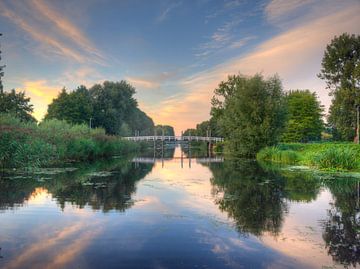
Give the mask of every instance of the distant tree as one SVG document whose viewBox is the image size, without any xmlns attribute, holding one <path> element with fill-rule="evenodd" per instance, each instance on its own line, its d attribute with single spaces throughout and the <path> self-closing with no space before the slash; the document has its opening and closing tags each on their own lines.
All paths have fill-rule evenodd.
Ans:
<svg viewBox="0 0 360 269">
<path fill-rule="evenodd" d="M 286 101 L 288 112 L 288 117 L 285 128 L 285 131 L 282 136 L 282 140 L 285 142 L 306 142 L 320 140 L 321 138 L 321 133 L 324 128 L 324 124 L 322 118 L 323 107 L 320 104 L 315 93 L 312 93 L 308 90 L 295 90 L 289 92 L 286 96 Z"/>
<path fill-rule="evenodd" d="M 71 123 L 77 124 L 88 123 L 93 113 L 93 109 L 91 97 L 88 90 L 85 86 L 80 86 L 75 90 L 69 93 L 67 93 L 65 89 L 62 89 L 57 98 L 53 99 L 53 101 L 48 107 L 47 113 L 45 116 L 45 120 L 55 118 L 61 120 L 65 120 Z"/>
<path fill-rule="evenodd" d="M 252 157 L 263 147 L 276 144 L 278 142 L 284 126 L 286 117 L 286 111 L 285 100 L 280 79 L 276 75 L 266 80 L 259 73 L 252 77 L 247 77 L 243 75 L 237 75 L 229 76 L 228 80 L 220 83 L 212 100 L 212 115 L 217 119 L 225 137 L 227 142 L 227 150 L 235 154 L 242 156 Z"/>
<path fill-rule="evenodd" d="M 167 136 L 175 136 L 175 132 L 173 127 L 168 125 L 156 125 L 155 128 L 155 135 L 162 135 L 164 131 L 164 135 Z"/>
<path fill-rule="evenodd" d="M 355 138 L 356 120 L 356 106 L 360 104 L 360 36 L 350 35 L 345 33 L 337 37 L 336 35 L 334 38 L 326 48 L 322 61 L 322 68 L 319 77 L 326 81 L 330 94 L 334 97 L 330 107 L 328 120 L 334 131 L 334 137 L 343 140 L 351 140 Z"/>
<path fill-rule="evenodd" d="M 143 136 L 149 135 L 153 135 L 154 131 L 154 123 L 152 119 L 147 114 L 136 107 L 133 111 L 132 113 L 128 114 L 127 118 L 126 116 L 126 121 L 130 127 L 132 131 L 132 132 L 137 131 L 139 135 L 145 135 Z"/>
<path fill-rule="evenodd" d="M 187 129 L 183 132 L 183 136 L 197 136 L 197 130 L 195 129 L 189 128 L 191 129 Z"/>
<path fill-rule="evenodd" d="M 36 120 L 31 114 L 33 111 L 33 106 L 30 102 L 30 98 L 29 98 L 25 96 L 25 92 L 19 92 L 17 93 L 14 89 L 9 92 L 3 91 L 0 92 L 0 113 L 8 113 L 13 115 L 18 118 L 22 121 L 25 121 L 36 122 Z"/>
</svg>

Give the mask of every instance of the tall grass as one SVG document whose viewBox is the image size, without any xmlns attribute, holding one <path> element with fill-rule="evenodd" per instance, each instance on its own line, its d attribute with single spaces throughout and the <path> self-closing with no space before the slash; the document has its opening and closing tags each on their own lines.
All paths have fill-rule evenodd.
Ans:
<svg viewBox="0 0 360 269">
<path fill-rule="evenodd" d="M 294 164 L 298 162 L 299 158 L 299 154 L 296 152 L 292 150 L 282 150 L 277 147 L 266 147 L 258 152 L 256 156 L 257 159 L 259 160 L 277 163 L 290 164 Z"/>
<path fill-rule="evenodd" d="M 48 165 L 57 162 L 67 160 L 91 160 L 97 158 L 125 154 L 139 149 L 139 145 L 132 142 L 123 140 L 119 137 L 106 135 L 104 130 L 100 128 L 94 129 L 90 129 L 85 125 L 72 125 L 64 121 L 56 120 L 45 121 L 39 125 L 32 123 L 24 123 L 8 114 L 0 114 L 0 164 L 2 168 L 23 167 L 35 167 Z"/>
<path fill-rule="evenodd" d="M 329 148 L 321 152 L 313 157 L 312 162 L 316 166 L 322 169 L 347 170 L 352 170 L 359 167 L 359 157 L 356 152 L 356 151 L 348 147 L 339 148 L 333 147 L 335 148 Z"/>
<path fill-rule="evenodd" d="M 303 144 L 299 143 L 289 144 L 281 144 L 275 147 L 267 147 L 261 150 L 257 155 L 257 160 L 269 162 L 288 164 L 297 164 L 306 165 L 326 170 L 346 171 L 355 170 L 360 170 L 360 146 L 352 143 L 315 143 Z"/>
</svg>

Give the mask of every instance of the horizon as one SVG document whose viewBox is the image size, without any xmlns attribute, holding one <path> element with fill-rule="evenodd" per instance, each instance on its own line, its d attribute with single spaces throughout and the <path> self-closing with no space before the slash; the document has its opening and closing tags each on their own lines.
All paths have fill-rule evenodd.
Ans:
<svg viewBox="0 0 360 269">
<path fill-rule="evenodd" d="M 113 81 L 125 80 L 136 88 L 139 107 L 154 120 L 155 124 L 172 125 L 177 135 L 187 128 L 194 128 L 196 124 L 209 119 L 211 97 L 218 84 L 232 74 L 253 75 L 260 72 L 266 77 L 276 74 L 280 76 L 285 91 L 296 89 L 307 89 L 316 93 L 327 111 L 331 102 L 325 83 L 317 77 L 321 67 L 321 60 L 326 47 L 335 36 L 343 33 L 360 34 L 360 2 L 356 0 L 339 1 L 333 0 L 299 0 L 245 1 L 235 0 L 211 2 L 207 0 L 190 1 L 174 1 L 158 0 L 150 4 L 144 1 L 104 1 L 89 1 L 85 2 L 73 1 L 60 2 L 56 1 L 31 0 L 27 1 L 4 1 L 0 3 L 1 42 L 3 53 L 2 64 L 7 64 L 4 81 L 4 90 L 25 91 L 34 106 L 34 116 L 40 121 L 47 110 L 47 106 L 63 87 L 70 91 L 83 84 L 88 87 L 106 80 Z"/>
</svg>

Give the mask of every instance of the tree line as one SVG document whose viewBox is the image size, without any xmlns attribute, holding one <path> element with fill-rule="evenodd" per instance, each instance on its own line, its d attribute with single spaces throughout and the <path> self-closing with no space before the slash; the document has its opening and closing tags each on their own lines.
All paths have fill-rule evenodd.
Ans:
<svg viewBox="0 0 360 269">
<path fill-rule="evenodd" d="M 153 120 L 146 113 L 139 109 L 138 104 L 134 96 L 135 92 L 135 88 L 123 80 L 119 82 L 114 82 L 106 81 L 102 84 L 96 84 L 89 89 L 84 86 L 80 86 L 70 92 L 63 88 L 55 99 L 48 106 L 47 112 L 44 118 L 45 121 L 53 119 L 64 120 L 69 123 L 74 124 L 85 124 L 92 128 L 104 128 L 107 134 L 124 136 L 141 135 L 162 135 L 164 129 L 164 135 L 174 135 L 174 130 L 172 126 L 166 125 L 159 125 L 155 126 Z M 30 102 L 30 98 L 25 96 L 25 92 L 16 92 L 14 89 L 8 92 L 0 90 L 0 113 L 10 114 L 24 122 L 36 122 L 36 119 L 32 116 L 33 106 Z"/>
<path fill-rule="evenodd" d="M 357 121 L 356 113 L 360 102 L 360 36 L 350 35 L 345 33 L 339 36 L 335 36 L 327 46 L 321 63 L 322 67 L 318 76 L 326 82 L 329 93 L 333 98 L 327 118 L 327 124 L 324 123 L 324 108 L 320 103 L 316 94 L 308 90 L 293 90 L 285 92 L 282 86 L 280 78 L 276 75 L 266 79 L 262 74 L 257 74 L 251 77 L 242 75 L 231 75 L 216 88 L 212 99 L 211 118 L 197 125 L 195 129 L 189 129 L 184 133 L 198 135 L 205 135 L 209 130 L 213 134 L 225 137 L 227 142 L 225 146 L 230 151 L 242 156 L 254 156 L 262 147 L 275 145 L 279 142 L 301 142 L 320 141 L 322 137 L 336 141 L 356 141 Z"/>
</svg>

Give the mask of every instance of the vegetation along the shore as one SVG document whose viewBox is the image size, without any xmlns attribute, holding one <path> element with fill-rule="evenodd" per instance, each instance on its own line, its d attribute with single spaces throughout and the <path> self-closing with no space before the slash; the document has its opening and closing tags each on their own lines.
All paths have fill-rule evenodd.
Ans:
<svg viewBox="0 0 360 269">
<path fill-rule="evenodd" d="M 291 143 L 287 144 L 280 144 L 276 146 L 268 147 L 264 148 L 257 153 L 256 160 L 280 164 L 295 165 L 303 165 L 329 171 L 360 171 L 360 146 L 356 144 L 350 143 Z"/>
<path fill-rule="evenodd" d="M 0 114 L 0 162 L 1 168 L 9 168 L 26 167 L 31 168 L 50 165 L 63 161 L 78 161 L 91 160 L 96 158 L 113 156 L 114 155 L 122 155 L 139 150 L 140 145 L 124 140 L 120 137 L 105 134 L 105 130 L 101 128 L 94 128 L 90 129 L 87 125 L 82 124 L 76 125 L 70 124 L 63 120 L 56 119 L 44 121 L 38 125 L 33 122 L 23 122 L 9 114 Z"/>
</svg>

